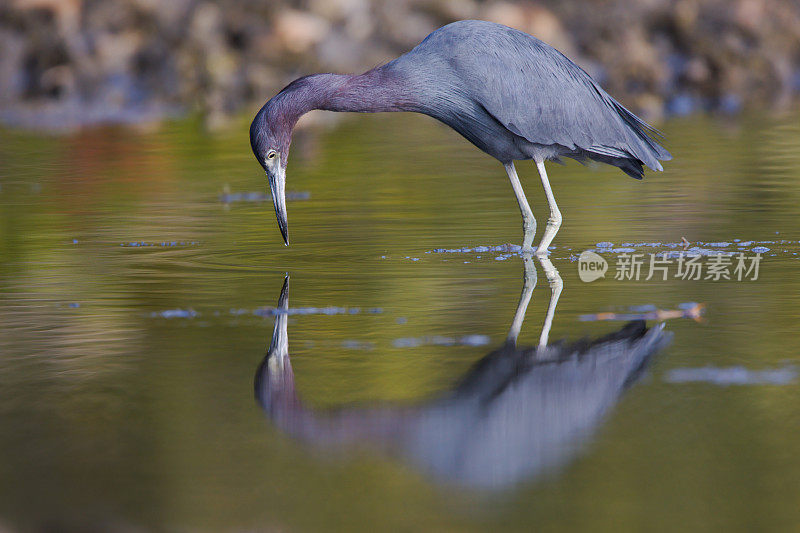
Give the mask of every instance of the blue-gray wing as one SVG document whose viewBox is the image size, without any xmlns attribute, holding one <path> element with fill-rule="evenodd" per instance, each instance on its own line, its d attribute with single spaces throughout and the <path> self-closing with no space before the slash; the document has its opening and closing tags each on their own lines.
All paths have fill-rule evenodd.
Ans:
<svg viewBox="0 0 800 533">
<path fill-rule="evenodd" d="M 658 160 L 671 159 L 670 154 L 655 141 L 659 133 L 626 109 L 609 95 L 583 70 L 555 49 L 526 33 L 496 24 L 478 21 L 465 21 L 444 27 L 431 35 L 433 48 L 446 55 L 452 72 L 462 83 L 459 89 L 479 104 L 509 131 L 534 143 L 545 145 L 558 145 L 596 159 L 636 159 L 654 170 L 663 170 Z"/>
</svg>

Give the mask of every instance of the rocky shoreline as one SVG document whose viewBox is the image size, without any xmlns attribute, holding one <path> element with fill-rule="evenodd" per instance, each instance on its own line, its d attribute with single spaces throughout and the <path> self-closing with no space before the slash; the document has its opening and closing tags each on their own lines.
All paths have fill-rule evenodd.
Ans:
<svg viewBox="0 0 800 533">
<path fill-rule="evenodd" d="M 454 20 L 472 18 L 491 20 L 524 30 L 555 46 L 582 66 L 619 99 L 649 120 L 701 111 L 735 113 L 745 108 L 786 109 L 800 96 L 800 3 L 781 0 L 618 0 L 518 2 L 478 2 L 474 0 L 324 0 L 290 1 L 221 0 L 216 2 L 196 0 L 13 0 L 0 6 L 0 123 L 43 130 L 69 130 L 89 124 L 153 122 L 191 112 L 200 112 L 211 128 L 227 122 L 230 117 L 256 107 L 295 77 L 318 71 L 359 72 L 383 62 L 413 47 L 432 30 Z"/>
</svg>

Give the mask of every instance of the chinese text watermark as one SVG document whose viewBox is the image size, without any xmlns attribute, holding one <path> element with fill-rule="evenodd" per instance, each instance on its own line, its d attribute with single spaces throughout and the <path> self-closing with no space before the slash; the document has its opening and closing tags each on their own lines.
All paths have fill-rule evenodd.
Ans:
<svg viewBox="0 0 800 533">
<path fill-rule="evenodd" d="M 670 279 L 719 281 L 723 280 L 744 281 L 754 281 L 758 279 L 760 265 L 762 257 L 760 253 L 748 256 L 742 253 L 735 255 L 724 254 L 706 255 L 683 253 L 673 256 L 662 253 L 625 253 L 615 256 L 616 261 L 613 270 L 615 280 L 648 281 L 652 280 L 665 281 Z M 597 253 L 590 251 L 585 251 L 578 257 L 579 278 L 586 283 L 606 276 L 609 266 L 608 261 Z"/>
</svg>

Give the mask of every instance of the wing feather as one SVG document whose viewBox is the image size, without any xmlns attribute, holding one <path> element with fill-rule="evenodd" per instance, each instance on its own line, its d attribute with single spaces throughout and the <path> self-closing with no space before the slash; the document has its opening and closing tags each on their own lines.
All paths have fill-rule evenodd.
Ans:
<svg viewBox="0 0 800 533">
<path fill-rule="evenodd" d="M 510 131 L 532 143 L 563 146 L 568 150 L 581 150 L 604 157 L 637 159 L 653 170 L 663 170 L 658 160 L 671 159 L 670 154 L 656 142 L 660 133 L 626 109 L 609 95 L 582 69 L 552 47 L 523 32 L 491 23 L 468 21 L 474 23 L 460 28 L 455 35 L 444 35 L 450 67 L 463 84 L 461 89 Z M 483 50 L 475 50 L 474 42 L 481 43 Z"/>
</svg>

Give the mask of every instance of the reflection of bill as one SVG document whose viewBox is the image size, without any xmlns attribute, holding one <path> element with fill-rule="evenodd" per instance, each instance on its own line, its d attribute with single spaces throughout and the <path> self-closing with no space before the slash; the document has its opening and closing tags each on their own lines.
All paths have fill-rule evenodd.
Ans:
<svg viewBox="0 0 800 533">
<path fill-rule="evenodd" d="M 571 344 L 563 342 L 548 343 L 547 336 L 555 308 L 551 299 L 539 347 L 518 347 L 515 341 L 536 281 L 533 258 L 527 256 L 523 291 L 507 341 L 475 363 L 454 388 L 434 398 L 413 404 L 378 404 L 371 406 L 343 406 L 326 410 L 316 410 L 303 403 L 296 390 L 288 343 L 289 277 L 285 279 L 276 310 L 275 325 L 267 353 L 256 371 L 254 387 L 257 400 L 278 429 L 320 450 L 377 449 L 400 457 L 441 481 L 481 489 L 505 489 L 521 482 L 556 472 L 570 463 L 584 447 L 625 392 L 641 376 L 652 357 L 671 340 L 662 323 L 648 329 L 644 320 L 633 321 L 599 338 Z M 541 259 L 553 291 L 561 291 L 561 278 L 546 258 Z"/>
<path fill-rule="evenodd" d="M 608 269 L 608 263 L 603 257 L 596 253 L 588 250 L 580 254 L 578 263 L 580 279 L 585 282 L 591 282 L 605 276 L 605 274 Z"/>
</svg>

